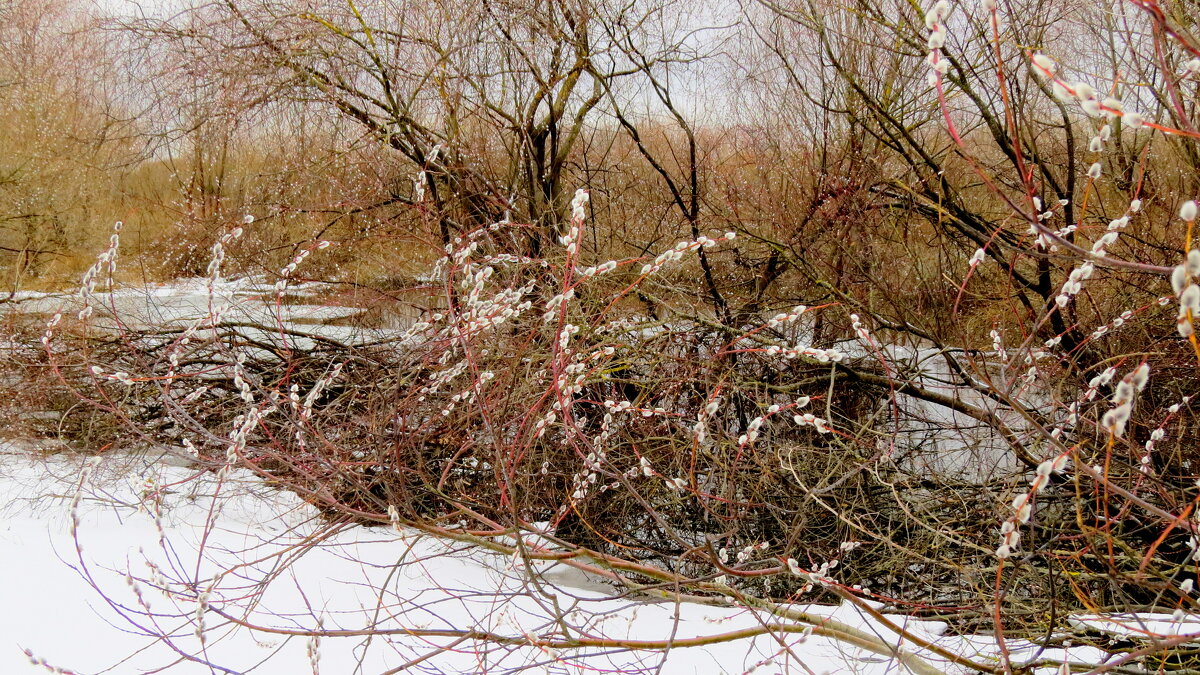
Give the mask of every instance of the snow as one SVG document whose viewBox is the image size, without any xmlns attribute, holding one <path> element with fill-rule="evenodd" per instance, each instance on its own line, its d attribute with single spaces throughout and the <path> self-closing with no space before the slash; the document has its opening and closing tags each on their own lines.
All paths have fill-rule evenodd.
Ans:
<svg viewBox="0 0 1200 675">
<path fill-rule="evenodd" d="M 1126 613 L 1124 614 L 1086 615 L 1071 617 L 1070 622 L 1073 627 L 1091 630 L 1134 639 L 1151 639 L 1155 640 L 1178 637 L 1187 637 L 1200 641 L 1200 617 L 1188 615 L 1178 617 L 1168 614 L 1146 613 Z"/>
<path fill-rule="evenodd" d="M 381 673 L 426 656 L 413 672 L 583 672 L 587 670 L 680 673 L 809 672 L 906 673 L 892 656 L 869 652 L 816 635 L 780 633 L 670 650 L 562 649 L 475 643 L 429 633 L 470 629 L 518 638 L 527 635 L 553 637 L 556 616 L 593 636 L 624 640 L 682 640 L 754 628 L 771 617 L 741 608 L 692 603 L 655 602 L 619 596 L 614 588 L 563 563 L 536 561 L 530 565 L 467 545 L 420 536 L 415 532 L 357 526 L 330 527 L 296 496 L 268 488 L 246 473 L 234 472 L 225 480 L 147 458 L 114 455 L 96 463 L 79 494 L 77 555 L 70 508 L 85 459 L 63 454 L 41 457 L 10 445 L 0 459 L 0 493 L 6 505 L 0 532 L 0 595 L 9 611 L 0 613 L 0 673 L 47 672 L 30 664 L 24 649 L 54 666 L 82 673 L 136 673 L 171 665 L 170 673 L 211 673 L 209 666 L 184 661 L 166 643 L 134 625 L 169 634 L 176 648 L 238 672 L 289 673 L 311 672 L 307 636 L 287 636 L 286 631 L 316 627 L 355 631 L 374 624 L 381 635 L 321 638 L 319 648 L 322 673 Z M 190 622 L 196 611 L 195 594 L 177 585 L 174 598 L 138 581 L 140 594 L 161 619 L 137 616 L 138 600 L 125 577 L 151 578 L 150 562 L 166 576 L 203 591 L 216 573 L 224 573 L 212 591 L 210 606 L 279 632 L 251 631 L 206 614 L 208 632 L 203 651 Z M 899 637 L 855 605 L 795 607 L 845 623 L 923 657 L 948 672 L 965 672 Z M 954 652 L 987 661 L 996 656 L 991 638 L 946 635 L 943 623 L 894 616 L 890 619 Z M 1058 659 L 1064 653 L 1012 642 L 1014 658 Z M 1095 663 L 1104 655 L 1093 648 L 1073 648 L 1071 658 Z M 295 546 L 308 536 L 320 539 L 297 557 Z M 164 493 L 156 520 L 153 494 Z M 109 605 L 88 579 L 118 605 Z"/>
</svg>

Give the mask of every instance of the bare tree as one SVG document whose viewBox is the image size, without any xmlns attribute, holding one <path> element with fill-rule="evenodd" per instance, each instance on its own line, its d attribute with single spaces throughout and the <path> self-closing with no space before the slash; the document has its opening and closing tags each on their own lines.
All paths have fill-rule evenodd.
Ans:
<svg viewBox="0 0 1200 675">
<path fill-rule="evenodd" d="M 209 81 L 232 87 L 247 104 L 284 99 L 320 102 L 355 123 L 362 132 L 395 152 L 396 172 L 420 177 L 405 201 L 427 205 L 442 243 L 474 225 L 508 219 L 535 224 L 524 247 L 539 252 L 548 233 L 560 233 L 576 145 L 605 97 L 676 52 L 679 38 L 652 31 L 669 7 L 661 4 L 586 2 L 507 3 L 503 2 L 373 3 L 369 6 L 335 3 L 290 6 L 232 0 L 190 11 L 167 21 L 135 23 L 140 34 L 176 45 L 194 64 L 204 64 Z M 626 42 L 642 50 L 637 61 L 627 58 Z"/>
<path fill-rule="evenodd" d="M 11 273 L 6 282 L 18 287 L 26 277 L 65 272 L 78 249 L 98 245 L 109 220 L 120 215 L 120 206 L 112 192 L 113 178 L 137 159 L 136 147 L 129 140 L 133 127 L 112 96 L 108 54 L 100 34 L 95 31 L 96 18 L 71 1 L 26 0 L 6 3 L 0 10 L 0 142 L 6 150 L 0 158 L 0 267 Z"/>
</svg>

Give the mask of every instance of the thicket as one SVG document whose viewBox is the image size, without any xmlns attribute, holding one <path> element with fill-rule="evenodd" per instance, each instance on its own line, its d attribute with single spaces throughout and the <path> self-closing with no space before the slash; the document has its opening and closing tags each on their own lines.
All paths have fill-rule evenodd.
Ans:
<svg viewBox="0 0 1200 675">
<path fill-rule="evenodd" d="M 277 286 L 262 296 L 276 314 L 255 325 L 231 321 L 216 298 L 205 315 L 173 330 L 125 322 L 100 291 L 128 263 L 123 230 L 84 278 L 81 303 L 55 318 L 10 315 L 19 381 L 40 377 L 59 400 L 75 400 L 57 427 L 86 449 L 152 446 L 219 474 L 242 466 L 310 501 L 332 520 L 405 527 L 530 559 L 565 559 L 641 597 L 723 598 L 804 624 L 790 602 L 834 599 L 951 619 L 960 630 L 1062 637 L 1072 612 L 1194 611 L 1198 438 L 1191 408 L 1200 356 L 1192 322 L 1200 309 L 1200 254 L 1192 246 L 1200 172 L 1196 106 L 1200 60 L 1189 6 L 1134 0 L 1101 6 L 985 0 L 980 6 L 765 1 L 740 10 L 736 27 L 696 40 L 683 8 L 667 3 L 396 3 L 298 8 L 238 1 L 195 9 L 166 21 L 124 21 L 121 34 L 155 59 L 163 92 L 221 92 L 226 107 L 214 114 L 210 97 L 195 98 L 194 129 L 270 128 L 281 145 L 222 145 L 197 132 L 187 153 L 142 161 L 136 169 L 169 193 L 181 218 L 153 241 L 185 242 L 160 273 L 202 274 L 213 291 L 231 274 L 253 275 Z M 370 304 L 373 317 L 402 316 L 401 329 L 341 340 L 284 323 L 292 287 L 308 279 L 330 282 L 324 301 Z M 700 122 L 696 101 L 673 85 L 717 62 L 722 49 L 739 54 L 737 110 Z M 1182 638 L 1162 638 L 1127 649 L 1121 663 L 1195 667 Z M 1021 664 L 961 664 L 995 673 Z"/>
</svg>

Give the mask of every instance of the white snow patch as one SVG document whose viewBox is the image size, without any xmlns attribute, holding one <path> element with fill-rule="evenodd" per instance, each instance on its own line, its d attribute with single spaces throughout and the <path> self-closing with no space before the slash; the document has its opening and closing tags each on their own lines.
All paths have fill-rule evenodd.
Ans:
<svg viewBox="0 0 1200 675">
<path fill-rule="evenodd" d="M 146 634 L 164 632 L 176 648 L 241 673 L 265 661 L 254 673 L 310 673 L 307 636 L 286 634 L 315 627 L 319 616 L 325 628 L 360 632 L 373 625 L 380 634 L 322 638 L 320 665 L 323 673 L 379 673 L 425 657 L 414 672 L 584 672 L 593 668 L 614 672 L 725 673 L 761 672 L 908 673 L 895 659 L 818 636 L 779 633 L 666 651 L 593 648 L 555 650 L 524 645 L 495 645 L 411 631 L 476 630 L 512 637 L 557 638 L 558 616 L 580 634 L 623 640 L 679 640 L 753 628 L 771 617 L 742 608 L 621 598 L 613 588 L 560 563 L 512 559 L 469 546 L 385 528 L 328 527 L 309 505 L 293 495 L 268 488 L 244 471 L 219 485 L 214 475 L 136 457 L 110 457 L 97 464 L 83 491 L 78 511 L 80 555 L 76 554 L 69 509 L 83 460 L 63 454 L 41 458 L 10 446 L 0 454 L 0 594 L 8 611 L 0 613 L 0 673 L 42 673 L 21 652 L 26 648 L 53 665 L 84 673 L 134 673 L 169 665 L 171 673 L 216 673 L 201 663 L 180 660 L 167 641 Z M 944 623 L 893 616 L 891 620 L 955 653 L 993 664 L 998 651 L 991 637 L 946 635 Z M 947 672 L 968 672 L 902 640 L 855 605 L 795 607 L 867 631 L 920 656 Z M 250 631 L 209 612 L 207 644 L 202 650 L 189 621 L 196 610 L 195 589 L 205 587 L 219 574 L 210 606 L 277 632 Z M 1069 658 L 1080 663 L 1099 663 L 1105 655 L 1094 647 L 1039 651 L 1035 645 L 1014 641 L 1008 645 L 1016 661 Z M 137 587 L 159 618 L 140 617 L 137 598 L 124 577 L 151 577 L 150 563 L 179 583 L 173 597 L 142 582 Z M 156 495 L 161 497 L 162 540 L 154 516 Z M 298 558 L 296 546 L 307 536 L 318 538 Z"/>
</svg>

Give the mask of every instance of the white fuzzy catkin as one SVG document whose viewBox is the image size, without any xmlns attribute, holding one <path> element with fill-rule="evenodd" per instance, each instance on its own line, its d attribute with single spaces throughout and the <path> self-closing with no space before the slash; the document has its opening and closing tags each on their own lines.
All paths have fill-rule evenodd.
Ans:
<svg viewBox="0 0 1200 675">
<path fill-rule="evenodd" d="M 1189 283 L 1188 267 L 1182 264 L 1175 267 L 1172 272 L 1171 278 L 1172 288 L 1174 293 L 1177 297 L 1181 295 Z"/>
<path fill-rule="evenodd" d="M 1179 215 L 1182 220 L 1191 222 L 1195 220 L 1197 215 L 1197 205 L 1195 201 L 1190 200 L 1183 203 L 1180 208 Z"/>
<path fill-rule="evenodd" d="M 1031 59 L 1036 68 L 1034 69 L 1036 74 L 1041 77 L 1052 77 L 1058 66 L 1051 57 L 1039 52 L 1032 55 Z"/>
<path fill-rule="evenodd" d="M 1189 285 L 1180 296 L 1180 309 L 1181 315 L 1190 311 L 1192 319 L 1200 318 L 1200 286 L 1193 285 Z"/>
<path fill-rule="evenodd" d="M 572 210 L 572 218 L 577 221 L 582 221 L 585 216 L 585 208 L 589 199 L 589 195 L 588 190 L 578 189 L 575 194 L 571 204 Z"/>
</svg>

